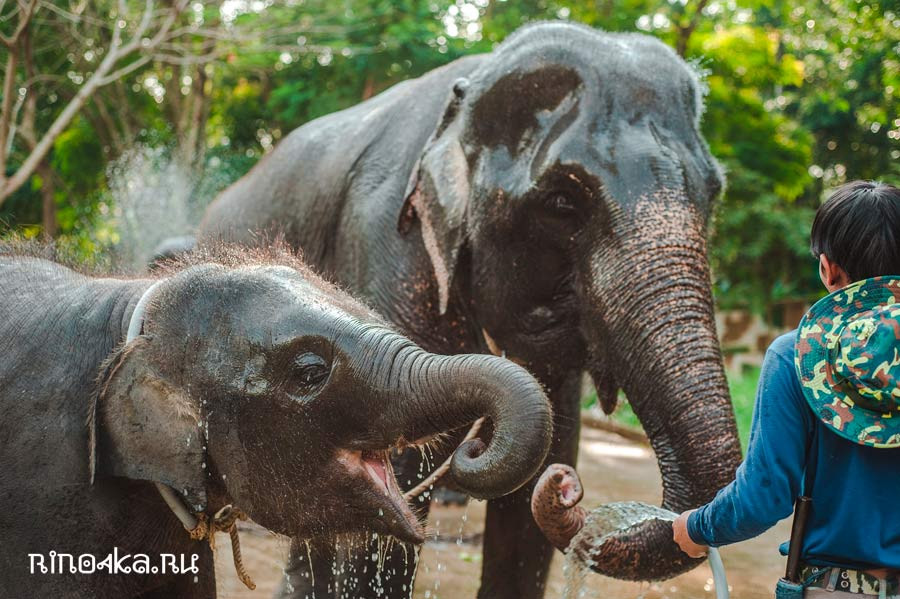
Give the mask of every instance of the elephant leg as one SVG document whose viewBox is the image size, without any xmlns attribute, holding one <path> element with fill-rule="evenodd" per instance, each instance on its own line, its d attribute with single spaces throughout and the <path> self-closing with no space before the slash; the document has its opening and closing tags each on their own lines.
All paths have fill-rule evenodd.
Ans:
<svg viewBox="0 0 900 599">
<path fill-rule="evenodd" d="M 309 552 L 305 541 L 293 539 L 284 578 L 275 596 L 284 599 L 376 599 L 410 599 L 419 550 L 415 547 L 395 542 L 391 545 L 370 540 L 350 549 L 339 547 L 310 545 Z"/>
<path fill-rule="evenodd" d="M 311 543 L 292 538 L 289 556 L 280 588 L 275 596 L 284 599 L 407 599 L 412 598 L 412 590 L 418 559 L 418 547 L 401 543 L 389 537 L 374 538 L 370 535 L 349 546 L 325 542 Z M 429 472 L 422 465 L 422 454 L 416 449 L 405 452 L 392 462 L 401 488 L 411 487 Z M 416 500 L 414 504 L 418 516 L 422 519 L 427 518 L 430 502 Z"/>
<path fill-rule="evenodd" d="M 433 492 L 433 500 L 441 504 L 464 506 L 468 503 L 469 498 L 466 494 L 454 489 L 444 486 L 436 486 Z"/>
<path fill-rule="evenodd" d="M 481 585 L 478 595 L 479 599 L 541 599 L 544 595 L 551 560 L 555 550 L 534 522 L 529 505 L 536 478 L 514 493 L 488 502 L 484 541 Z M 575 465 L 578 447 L 580 409 L 580 373 L 572 373 L 560 384 L 550 388 L 550 397 L 555 411 L 553 444 L 545 464 L 539 472 L 552 463 Z"/>
<path fill-rule="evenodd" d="M 167 599 L 175 597 L 187 599 L 215 599 L 217 595 L 214 557 L 211 548 L 204 543 L 204 546 L 192 550 L 200 556 L 197 563 L 198 571 L 197 575 L 188 572 L 177 576 L 171 581 L 166 584 L 139 595 L 139 599 Z M 186 563 L 190 564 L 190 553 L 186 552 Z"/>
<path fill-rule="evenodd" d="M 334 575 L 332 566 L 336 561 L 334 549 L 331 545 L 308 543 L 299 539 L 292 539 L 288 559 L 284 569 L 284 576 L 281 584 L 275 596 L 287 599 L 327 599 L 340 596 L 335 592 L 337 582 Z"/>
</svg>

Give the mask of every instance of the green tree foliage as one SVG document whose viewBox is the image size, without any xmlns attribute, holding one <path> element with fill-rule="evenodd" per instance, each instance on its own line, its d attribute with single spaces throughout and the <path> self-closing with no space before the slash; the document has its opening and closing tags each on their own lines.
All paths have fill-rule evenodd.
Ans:
<svg viewBox="0 0 900 599">
<path fill-rule="evenodd" d="M 166 148 L 161 156 L 191 168 L 194 201 L 202 205 L 274 146 L 282 136 L 311 119 L 353 105 L 402 80 L 419 75 L 468 53 L 488 51 L 523 23 L 545 19 L 570 19 L 610 31 L 637 31 L 659 37 L 702 71 L 708 90 L 702 131 L 727 173 L 728 184 L 715 216 L 711 250 L 717 298 L 721 306 L 749 306 L 760 311 L 786 297 L 815 297 L 820 291 L 808 245 L 809 225 L 816 207 L 831 187 L 851 178 L 879 178 L 898 183 L 900 165 L 900 8 L 894 0 L 532 0 L 273 0 L 265 2 L 196 3 L 184 17 L 184 25 L 217 32 L 212 41 L 200 33 L 179 50 L 188 56 L 215 56 L 208 62 L 153 60 L 96 96 L 55 142 L 48 167 L 0 207 L 0 219 L 19 232 L 39 233 L 44 176 L 53 175 L 61 236 L 88 254 L 96 247 L 116 243 L 115 198 L 110 197 L 110 166 L 136 144 Z M 38 106 L 38 122 L 53 119 L 61 103 L 78 90 L 70 73 L 89 72 L 89 41 L 70 36 L 49 18 L 32 31 L 41 73 L 58 64 L 59 80 L 44 85 Z M 26 149 L 22 138 L 14 138 L 12 158 Z M 0 20 L 0 33 L 9 36 L 12 19 Z"/>
</svg>

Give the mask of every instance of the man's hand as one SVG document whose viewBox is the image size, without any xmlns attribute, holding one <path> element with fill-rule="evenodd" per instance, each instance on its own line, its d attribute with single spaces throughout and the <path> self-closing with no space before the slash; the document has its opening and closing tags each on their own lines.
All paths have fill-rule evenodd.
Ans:
<svg viewBox="0 0 900 599">
<path fill-rule="evenodd" d="M 705 556 L 708 551 L 708 547 L 696 543 L 690 538 L 687 528 L 687 521 L 690 514 L 696 510 L 689 510 L 679 515 L 673 523 L 673 534 L 674 540 L 685 554 L 693 558 L 700 558 Z"/>
</svg>

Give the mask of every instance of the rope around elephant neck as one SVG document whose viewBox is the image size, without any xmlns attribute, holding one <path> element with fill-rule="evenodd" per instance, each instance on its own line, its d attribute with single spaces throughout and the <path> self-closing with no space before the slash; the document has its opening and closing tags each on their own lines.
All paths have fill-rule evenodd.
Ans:
<svg viewBox="0 0 900 599">
<path fill-rule="evenodd" d="M 255 590 L 256 586 L 246 571 L 242 562 L 239 537 L 236 524 L 237 520 L 248 520 L 245 513 L 229 504 L 220 509 L 211 519 L 203 512 L 191 512 L 174 490 L 167 485 L 154 481 L 155 486 L 166 503 L 188 532 L 192 540 L 208 540 L 211 550 L 215 550 L 214 536 L 216 532 L 227 532 L 231 539 L 233 562 L 238 578 L 251 590 Z M 140 297 L 130 319 L 125 341 L 126 345 L 134 340 L 142 333 L 144 316 L 152 295 L 166 279 L 162 279 L 153 283 Z"/>
<path fill-rule="evenodd" d="M 204 512 L 197 515 L 198 521 L 196 526 L 188 531 L 192 540 L 207 540 L 211 549 L 215 552 L 215 532 L 226 532 L 230 535 L 233 561 L 238 578 L 249 590 L 255 590 L 256 586 L 246 571 L 243 565 L 237 524 L 238 520 L 246 521 L 249 517 L 242 511 L 229 504 L 218 510 L 211 520 Z"/>
<path fill-rule="evenodd" d="M 412 489 L 403 494 L 404 499 L 408 501 L 413 499 L 429 489 L 449 470 L 453 455 L 451 454 L 442 464 L 425 479 Z M 480 430 L 486 418 L 482 417 L 474 422 L 460 445 L 474 438 Z"/>
</svg>

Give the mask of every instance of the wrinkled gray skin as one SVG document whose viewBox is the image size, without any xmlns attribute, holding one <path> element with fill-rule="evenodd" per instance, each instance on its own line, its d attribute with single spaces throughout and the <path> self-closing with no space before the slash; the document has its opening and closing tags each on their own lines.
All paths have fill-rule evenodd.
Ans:
<svg viewBox="0 0 900 599">
<path fill-rule="evenodd" d="M 277 263 L 202 263 L 167 273 L 146 312 L 142 335 L 125 346 L 122 342 L 138 299 L 153 281 L 85 277 L 52 262 L 31 257 L 0 255 L 0 470 L 0 597 L 215 598 L 214 563 L 206 541 L 192 541 L 150 481 L 163 482 L 178 491 L 193 510 L 214 514 L 221 506 L 232 503 L 269 530 L 296 537 L 321 538 L 373 530 L 418 544 L 424 530 L 401 496 L 389 465 L 387 449 L 403 440 L 415 440 L 464 425 L 485 414 L 495 423 L 495 435 L 485 449 L 478 440 L 456 452 L 450 473 L 468 491 L 488 498 L 514 490 L 531 478 L 547 453 L 552 415 L 546 396 L 532 376 L 509 361 L 489 356 L 439 356 L 425 352 L 357 303 L 304 270 Z M 126 574 L 30 573 L 29 553 L 41 553 L 50 569 L 50 552 L 105 557 L 116 547 L 121 555 L 143 553 L 158 567 L 161 552 L 198 557 L 197 583 L 193 574 Z"/>
<path fill-rule="evenodd" d="M 210 205 L 199 231 L 200 241 L 223 238 L 260 244 L 259 231 L 281 231 L 315 266 L 351 288 L 424 347 L 441 352 L 503 351 L 534 373 L 549 391 L 556 415 L 550 461 L 575 465 L 578 436 L 578 380 L 583 369 L 592 375 L 604 410 L 613 411 L 619 388 L 626 392 L 651 441 L 662 471 L 665 507 L 677 511 L 700 505 L 731 480 L 741 455 L 715 331 L 707 255 L 707 226 L 713 203 L 722 188 L 722 176 L 698 130 L 703 96 L 696 73 L 661 42 L 644 35 L 603 33 L 575 24 L 545 23 L 524 27 L 490 54 L 464 58 L 393 88 L 353 108 L 315 120 L 289 134 L 274 151 Z M 488 504 L 480 598 L 532 598 L 542 596 L 553 549 L 531 520 L 529 487 Z M 670 528 L 642 532 L 621 555 L 661 547 L 669 576 L 696 565 L 672 544 Z M 365 597 L 382 587 L 388 597 L 407 597 L 410 579 L 399 574 L 350 592 Z M 329 557 L 314 558 L 316 597 L 325 597 L 336 588 Z M 302 561 L 291 568 L 296 597 L 312 596 Z M 403 557 L 388 563 L 387 575 L 402 569 Z"/>
</svg>

